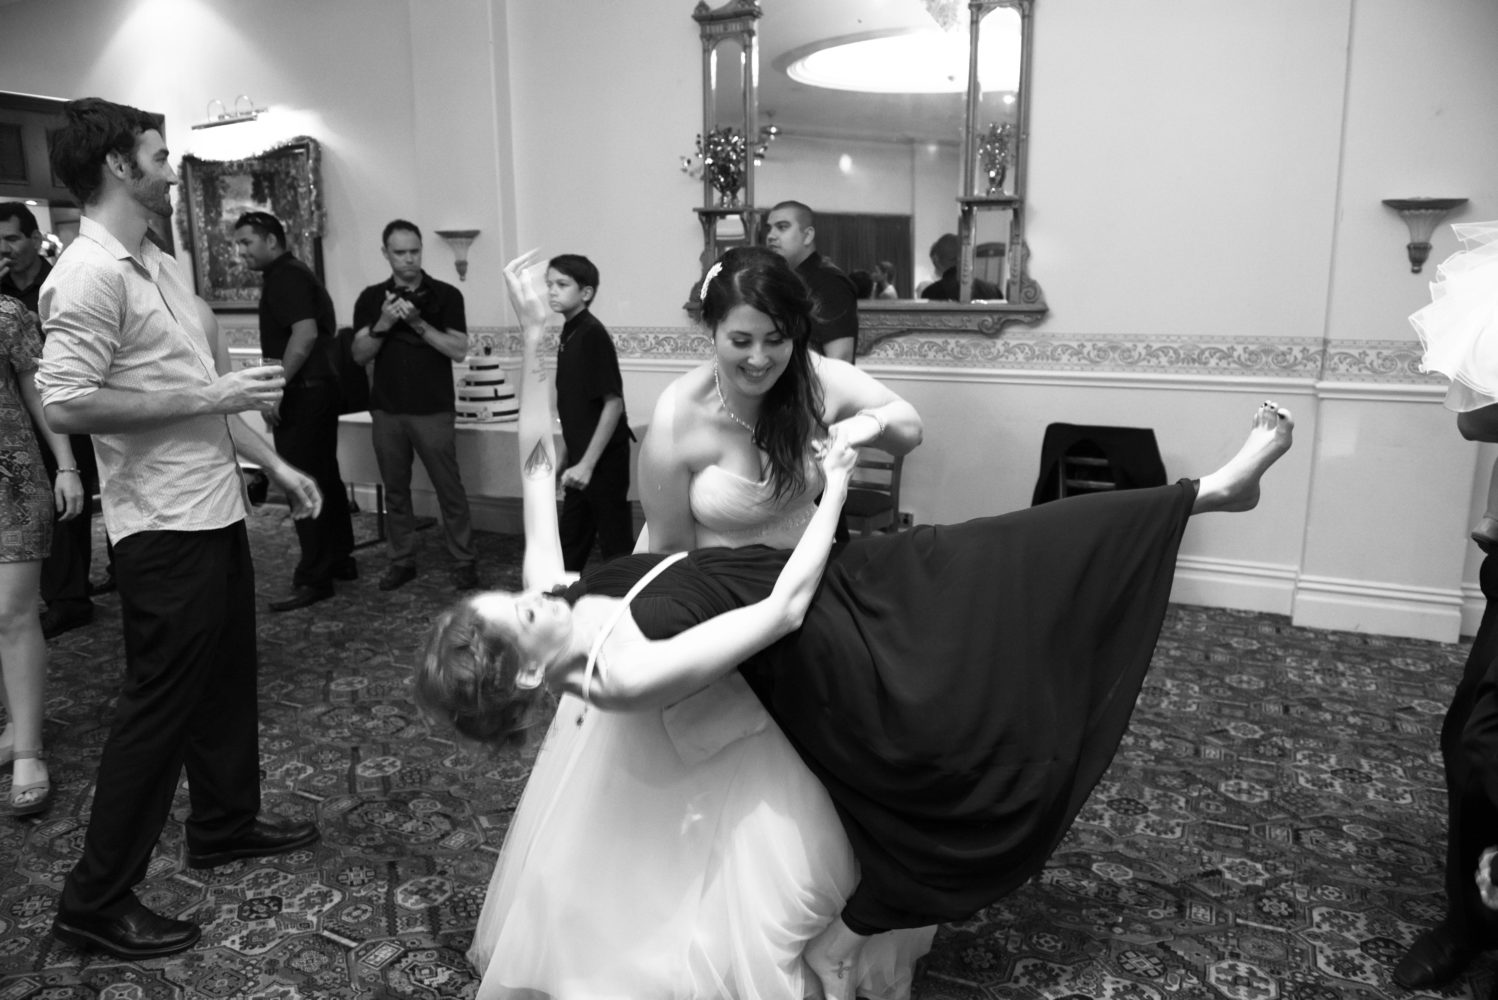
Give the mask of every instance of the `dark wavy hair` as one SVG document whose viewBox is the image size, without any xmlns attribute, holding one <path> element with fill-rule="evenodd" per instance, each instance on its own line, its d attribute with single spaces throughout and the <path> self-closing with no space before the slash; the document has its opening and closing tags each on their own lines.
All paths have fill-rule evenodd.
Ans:
<svg viewBox="0 0 1498 1000">
<path fill-rule="evenodd" d="M 0 202 L 0 222 L 15 220 L 23 236 L 30 237 L 36 235 L 39 231 L 39 226 L 35 216 L 23 202 L 17 201 Z"/>
<path fill-rule="evenodd" d="M 713 333 L 733 308 L 744 304 L 765 314 L 792 343 L 792 354 L 783 373 L 764 396 L 752 440 L 767 455 L 774 499 L 778 500 L 805 489 L 810 442 L 828 430 L 823 418 L 823 389 L 810 360 L 809 333 L 814 306 L 804 282 L 779 254 L 762 246 L 731 248 L 718 259 L 719 270 L 707 281 L 702 296 L 702 320 Z"/>
<path fill-rule="evenodd" d="M 522 663 L 518 651 L 506 635 L 488 625 L 473 607 L 472 599 L 465 599 L 439 614 L 414 669 L 413 694 L 417 704 L 429 718 L 448 725 L 470 740 L 497 748 L 523 746 L 531 730 L 548 719 L 554 698 L 544 685 L 531 690 L 517 688 L 516 677 Z"/>
<path fill-rule="evenodd" d="M 139 172 L 133 158 L 142 132 L 162 129 L 161 118 L 135 108 L 91 97 L 69 102 L 64 108 L 65 126 L 55 134 L 50 155 L 53 173 L 81 204 L 90 204 L 103 186 L 102 171 L 109 152 L 116 152 L 131 163 L 132 173 Z"/>
</svg>

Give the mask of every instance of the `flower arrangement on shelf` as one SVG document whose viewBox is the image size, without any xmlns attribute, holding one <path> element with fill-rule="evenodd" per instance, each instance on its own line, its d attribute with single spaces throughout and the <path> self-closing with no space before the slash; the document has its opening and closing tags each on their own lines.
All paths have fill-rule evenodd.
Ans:
<svg viewBox="0 0 1498 1000">
<path fill-rule="evenodd" d="M 729 207 L 737 205 L 740 191 L 744 184 L 748 144 L 745 134 L 730 125 L 697 135 L 696 149 L 709 182 L 718 195 L 722 206 Z"/>
<path fill-rule="evenodd" d="M 987 130 L 980 138 L 977 151 L 987 183 L 986 196 L 994 197 L 1002 194 L 1008 167 L 1013 159 L 1013 139 L 1014 127 L 1012 123 L 996 123 L 990 123 Z"/>
</svg>

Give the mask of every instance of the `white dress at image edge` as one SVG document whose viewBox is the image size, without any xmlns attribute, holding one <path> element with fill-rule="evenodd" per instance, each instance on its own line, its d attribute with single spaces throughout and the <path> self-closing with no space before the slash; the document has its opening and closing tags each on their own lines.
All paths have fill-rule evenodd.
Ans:
<svg viewBox="0 0 1498 1000">
<path fill-rule="evenodd" d="M 583 712 L 580 699 L 562 698 L 508 832 L 467 958 L 483 975 L 479 1000 L 603 1000 L 609 998 L 784 1000 L 814 993 L 799 957 L 806 943 L 834 918 L 856 883 L 856 864 L 831 800 L 736 673 L 667 713 L 641 713 Z M 793 547 L 814 509 L 806 495 L 775 510 L 766 487 L 712 466 L 694 478 L 689 490 L 699 546 L 760 544 Z M 935 927 L 877 935 L 865 950 L 858 993 L 873 1000 L 907 1000 L 914 962 L 929 950 Z"/>
<path fill-rule="evenodd" d="M 1498 222 L 1456 224 L 1452 228 L 1465 247 L 1438 265 L 1437 278 L 1431 285 L 1432 302 L 1409 317 L 1425 348 L 1421 370 L 1443 374 L 1452 382 L 1444 405 L 1458 412 L 1473 410 L 1498 402 Z"/>
</svg>

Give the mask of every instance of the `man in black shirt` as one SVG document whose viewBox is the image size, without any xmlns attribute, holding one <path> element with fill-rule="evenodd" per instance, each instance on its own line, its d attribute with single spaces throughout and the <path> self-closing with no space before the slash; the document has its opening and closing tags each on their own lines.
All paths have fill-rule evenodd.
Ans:
<svg viewBox="0 0 1498 1000">
<path fill-rule="evenodd" d="M 35 216 L 23 202 L 11 201 L 0 203 L 0 293 L 20 300 L 31 313 L 37 314 L 40 289 L 52 266 L 40 255 L 41 235 Z"/>
<path fill-rule="evenodd" d="M 416 577 L 414 519 L 410 489 L 413 455 L 419 457 L 435 490 L 450 555 L 455 560 L 451 579 L 456 590 L 475 589 L 478 584 L 468 502 L 457 463 L 455 429 L 455 395 L 452 362 L 465 359 L 468 349 L 464 300 L 457 288 L 429 277 L 421 268 L 422 236 L 415 224 L 399 218 L 387 224 L 382 234 L 382 252 L 393 271 L 390 279 L 365 288 L 356 301 L 353 323 L 356 331 L 352 347 L 353 359 L 362 364 L 374 363 L 371 409 L 373 444 L 384 485 L 391 562 L 377 585 L 382 590 L 393 590 Z"/>
<path fill-rule="evenodd" d="M 41 619 L 44 636 L 49 639 L 90 622 L 95 612 L 88 588 L 92 546 L 92 496 L 98 492 L 97 466 L 90 435 L 77 434 L 68 436 L 84 491 L 84 507 L 78 516 L 67 521 L 55 520 L 52 547 L 42 565 L 41 592 L 46 608 Z M 42 236 L 35 216 L 22 201 L 0 202 L 0 293 L 17 299 L 35 316 L 39 313 L 39 293 L 51 270 L 51 266 L 40 254 Z M 43 436 L 36 435 L 49 483 L 56 478 L 57 463 Z"/>
<path fill-rule="evenodd" d="M 806 284 L 815 307 L 810 334 L 811 347 L 826 356 L 853 363 L 856 355 L 858 329 L 857 292 L 852 280 L 835 264 L 821 256 L 815 247 L 814 215 L 809 207 L 799 201 L 783 201 L 773 207 L 767 218 L 767 246 L 781 255 L 797 272 Z"/>
<path fill-rule="evenodd" d="M 279 455 L 314 478 L 324 498 L 320 515 L 294 521 L 302 555 L 293 573 L 291 595 L 268 605 L 273 612 L 303 608 L 333 596 L 335 579 L 354 580 L 358 571 L 352 556 L 353 534 L 346 492 L 337 461 L 339 394 L 335 371 L 336 325 L 331 297 L 310 267 L 287 251 L 284 227 L 272 214 L 249 211 L 236 220 L 235 242 L 247 266 L 262 273 L 264 282 L 259 306 L 260 349 L 266 359 L 281 359 L 287 385 L 279 405 L 264 415 Z"/>
<path fill-rule="evenodd" d="M 960 288 L 958 269 L 961 245 L 957 234 L 947 233 L 937 239 L 930 248 L 930 258 L 934 269 L 939 277 L 920 294 L 923 299 L 938 301 L 960 301 Z M 1003 299 L 1002 291 L 992 283 L 974 276 L 969 301 Z"/>
</svg>

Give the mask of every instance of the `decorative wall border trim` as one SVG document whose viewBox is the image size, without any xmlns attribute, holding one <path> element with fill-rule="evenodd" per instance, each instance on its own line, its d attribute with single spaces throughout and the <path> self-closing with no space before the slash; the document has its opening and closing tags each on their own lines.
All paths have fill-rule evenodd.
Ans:
<svg viewBox="0 0 1498 1000">
<path fill-rule="evenodd" d="M 877 368 L 992 370 L 1263 378 L 1336 383 L 1445 388 L 1445 379 L 1419 371 L 1421 347 L 1413 341 L 1338 341 L 1328 345 L 1319 338 L 1267 338 L 1243 344 L 1220 338 L 1177 335 L 1122 334 L 1070 336 L 1011 329 L 997 339 L 962 333 L 901 337 L 881 342 L 859 362 Z M 699 361 L 709 356 L 709 338 L 695 327 L 617 327 L 610 329 L 622 359 Z M 501 356 L 518 356 L 521 347 L 517 327 L 485 327 L 472 330 L 475 346 Z M 552 333 L 546 349 L 554 349 Z"/>
</svg>

